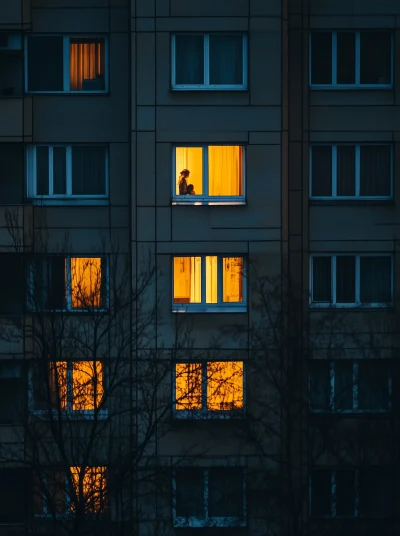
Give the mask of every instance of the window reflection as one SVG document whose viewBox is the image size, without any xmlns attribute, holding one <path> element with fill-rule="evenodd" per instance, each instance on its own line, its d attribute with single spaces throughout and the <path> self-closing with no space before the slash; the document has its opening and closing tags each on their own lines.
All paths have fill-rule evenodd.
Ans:
<svg viewBox="0 0 400 536">
<path fill-rule="evenodd" d="M 83 501 L 86 513 L 97 513 L 102 512 L 105 508 L 106 480 L 106 467 L 99 466 L 95 467 L 84 467 L 84 468 L 75 466 L 70 468 L 72 481 L 77 496 L 79 501 Z M 71 507 L 71 511 L 75 512 L 75 505 L 73 501 Z"/>
</svg>

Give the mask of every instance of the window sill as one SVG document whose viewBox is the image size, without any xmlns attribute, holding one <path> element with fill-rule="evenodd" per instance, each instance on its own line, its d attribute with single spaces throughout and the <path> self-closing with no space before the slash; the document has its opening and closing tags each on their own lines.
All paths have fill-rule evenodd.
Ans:
<svg viewBox="0 0 400 536">
<path fill-rule="evenodd" d="M 393 84 L 341 84 L 343 85 L 335 84 L 310 84 L 310 90 L 329 90 L 333 91 L 342 90 L 352 90 L 350 91 L 359 90 L 389 90 L 393 89 Z"/>
<path fill-rule="evenodd" d="M 172 313 L 247 313 L 247 305 L 242 305 L 238 304 L 232 305 L 225 305 L 217 306 L 219 305 L 211 306 L 213 305 L 203 306 L 200 304 L 187 304 L 183 305 L 177 304 L 173 304 L 172 309 Z"/>
<path fill-rule="evenodd" d="M 365 304 L 357 304 L 353 303 L 345 304 L 338 304 L 316 303 L 310 303 L 309 305 L 310 309 L 320 309 L 327 310 L 346 309 L 363 310 L 380 309 L 389 309 L 393 307 L 393 303 L 381 304 L 377 303 Z"/>
<path fill-rule="evenodd" d="M 212 411 L 204 410 L 178 410 L 174 409 L 173 414 L 174 420 L 236 420 L 240 419 L 241 420 L 245 419 L 245 409 L 221 410 Z"/>
<path fill-rule="evenodd" d="M 183 197 L 173 198 L 172 201 L 172 205 L 196 205 L 200 206 L 203 205 L 207 206 L 218 205 L 230 205 L 234 206 L 238 205 L 242 206 L 247 204 L 246 198 L 240 197 L 233 197 L 209 198 L 205 198 L 193 196 L 181 196 Z"/>
<path fill-rule="evenodd" d="M 173 85 L 170 89 L 175 92 L 200 91 L 212 91 L 216 92 L 221 91 L 230 91 L 247 92 L 249 87 L 242 85 L 222 85 L 220 86 L 216 85 L 212 86 L 196 85 L 192 86 L 193 85 L 184 86 L 186 85 Z"/>
<path fill-rule="evenodd" d="M 338 410 L 325 410 L 309 409 L 310 413 L 313 415 L 320 415 L 327 416 L 325 415 L 338 416 L 342 416 L 361 417 L 364 415 L 389 416 L 392 410 L 388 409 L 360 409 Z"/>
<path fill-rule="evenodd" d="M 23 93 L 26 95 L 93 95 L 109 95 L 109 90 L 99 90 L 71 91 L 31 91 L 27 90 Z"/>
<path fill-rule="evenodd" d="M 38 197 L 32 198 L 27 198 L 27 202 L 33 205 L 38 206 L 109 206 L 109 198 L 86 198 L 66 197 L 60 198 Z"/>
<path fill-rule="evenodd" d="M 93 411 L 87 410 L 88 411 L 83 410 L 81 411 L 62 411 L 61 414 L 63 420 L 72 420 L 79 421 L 83 420 L 90 421 L 94 420 L 95 415 Z M 44 420 L 49 420 L 53 418 L 58 416 L 58 413 L 55 409 L 51 412 L 44 410 L 35 410 L 30 413 L 34 416 L 38 417 Z M 106 420 L 108 417 L 108 410 L 99 410 L 97 414 L 97 420 Z"/>
<path fill-rule="evenodd" d="M 208 528 L 213 527 L 242 527 L 246 526 L 246 520 L 242 517 L 211 517 L 207 518 L 187 517 L 179 517 L 175 516 L 173 524 L 175 528 L 182 527 L 192 528 L 199 527 L 199 528 L 204 527 Z"/>
<path fill-rule="evenodd" d="M 343 197 L 339 198 L 329 197 L 309 197 L 310 205 L 321 206 L 371 206 L 382 205 L 386 206 L 395 204 L 393 197 L 367 197 L 361 197 L 357 198 L 353 197 Z"/>
</svg>

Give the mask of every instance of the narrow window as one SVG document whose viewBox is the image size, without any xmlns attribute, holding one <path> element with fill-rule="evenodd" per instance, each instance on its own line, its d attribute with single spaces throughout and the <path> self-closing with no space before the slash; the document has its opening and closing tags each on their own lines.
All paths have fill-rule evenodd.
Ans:
<svg viewBox="0 0 400 536">
<path fill-rule="evenodd" d="M 101 258 L 71 258 L 71 291 L 72 309 L 78 309 L 82 308 L 87 309 L 98 308 L 102 305 L 101 301 L 102 277 L 102 265 Z"/>
<path fill-rule="evenodd" d="M 312 282 L 313 302 L 330 303 L 332 300 L 332 290 L 331 285 L 332 281 L 331 268 L 331 257 L 319 257 L 315 256 L 312 261 L 313 277 Z"/>
<path fill-rule="evenodd" d="M 175 366 L 175 377 L 176 399 L 176 410 L 198 410 L 202 409 L 202 363 L 177 363 Z"/>
<path fill-rule="evenodd" d="M 72 411 L 92 411 L 99 407 L 102 401 L 104 390 L 103 367 L 101 362 L 86 361 L 72 362 Z"/>
</svg>

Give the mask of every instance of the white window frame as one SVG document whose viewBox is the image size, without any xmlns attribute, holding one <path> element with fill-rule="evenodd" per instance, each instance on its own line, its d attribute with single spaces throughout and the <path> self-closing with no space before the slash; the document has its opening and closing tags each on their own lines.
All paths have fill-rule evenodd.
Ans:
<svg viewBox="0 0 400 536">
<path fill-rule="evenodd" d="M 327 33 L 327 30 L 315 31 L 310 32 L 309 41 L 309 84 L 311 88 L 320 89 L 367 89 L 371 88 L 378 89 L 389 89 L 393 87 L 394 57 L 393 31 L 390 31 L 391 41 L 391 82 L 388 84 L 362 84 L 360 81 L 360 37 L 361 33 L 369 33 L 368 30 L 342 30 L 330 31 L 332 38 L 332 84 L 318 84 L 312 83 L 312 35 L 318 33 Z M 355 34 L 355 84 L 337 84 L 337 33 L 343 33 L 345 32 Z M 383 27 L 381 31 L 387 31 Z"/>
<path fill-rule="evenodd" d="M 320 467 L 319 469 L 331 471 L 331 501 L 332 509 L 330 515 L 316 515 L 312 513 L 312 475 L 310 475 L 309 484 L 309 514 L 311 518 L 318 519 L 339 518 L 350 519 L 359 517 L 359 469 L 343 467 L 336 469 L 332 469 L 328 467 Z M 354 506 L 354 515 L 346 515 L 348 516 L 337 515 L 336 475 L 337 471 L 346 471 L 353 472 L 355 477 L 354 499 L 355 497 Z M 318 472 L 317 467 L 312 471 Z"/>
<path fill-rule="evenodd" d="M 246 205 L 246 147 L 243 143 L 233 144 L 191 144 L 174 144 L 172 158 L 172 204 L 175 205 L 238 205 Z M 243 195 L 235 196 L 212 196 L 208 195 L 209 182 L 208 157 L 208 148 L 214 146 L 224 146 L 231 147 L 236 146 L 241 147 L 242 153 L 242 181 Z M 203 194 L 199 195 L 177 195 L 176 190 L 176 149 L 181 147 L 186 148 L 202 148 L 202 188 Z"/>
<path fill-rule="evenodd" d="M 233 32 L 211 32 L 207 33 L 191 32 L 179 32 L 172 34 L 171 45 L 171 82 L 172 90 L 197 91 L 211 90 L 239 91 L 246 91 L 248 87 L 247 72 L 248 69 L 247 34 L 242 32 Z M 210 35 L 242 35 L 242 64 L 243 68 L 242 79 L 242 84 L 210 84 L 209 79 L 209 39 Z M 203 35 L 203 41 L 204 75 L 204 84 L 176 84 L 176 35 Z"/>
<path fill-rule="evenodd" d="M 172 312 L 177 313 L 184 313 L 201 312 L 205 313 L 226 312 L 238 312 L 242 313 L 247 311 L 247 258 L 242 254 L 222 255 L 218 255 L 210 253 L 205 255 L 193 254 L 177 254 L 172 256 L 171 270 L 172 274 Z M 180 257 L 201 257 L 201 303 L 183 303 L 185 304 L 174 303 L 174 258 Z M 236 258 L 243 258 L 243 302 L 223 302 L 223 259 L 228 258 Z M 217 257 L 217 303 L 206 303 L 206 256 Z"/>
<path fill-rule="evenodd" d="M 315 200 L 353 200 L 357 199 L 364 200 L 389 200 L 393 198 L 393 177 L 394 173 L 393 152 L 393 145 L 389 143 L 367 143 L 363 144 L 341 143 L 330 144 L 314 143 L 310 147 L 309 183 L 309 198 Z M 387 196 L 360 196 L 360 189 L 361 147 L 367 147 L 370 146 L 381 146 L 390 147 L 390 194 Z M 332 189 L 332 195 L 328 196 L 313 196 L 312 193 L 313 179 L 312 174 L 313 152 L 313 147 L 331 147 L 332 155 L 332 179 L 331 183 Z M 355 148 L 355 196 L 341 196 L 337 195 L 337 146 L 347 146 Z"/>
<path fill-rule="evenodd" d="M 359 254 L 337 254 L 315 253 L 310 255 L 310 267 L 309 272 L 310 276 L 309 283 L 310 292 L 309 299 L 309 306 L 312 308 L 388 308 L 393 305 L 394 291 L 394 259 L 392 254 L 382 253 Z M 381 302 L 373 303 L 360 303 L 360 257 L 389 257 L 391 260 L 391 301 L 388 303 Z M 337 257 L 344 257 L 346 256 L 355 257 L 355 303 L 336 303 L 336 261 Z M 331 257 L 331 302 L 313 302 L 313 270 L 315 257 Z"/>
<path fill-rule="evenodd" d="M 387 389 L 388 401 L 386 409 L 367 409 L 359 408 L 359 386 L 358 382 L 359 372 L 359 363 L 363 361 L 359 359 L 357 360 L 351 360 L 352 366 L 352 385 L 353 398 L 352 396 L 353 405 L 353 409 L 344 409 L 336 408 L 335 385 L 335 365 L 338 360 L 329 361 L 329 374 L 330 378 L 329 397 L 329 408 L 325 410 L 323 409 L 317 409 L 312 407 L 311 396 L 309 398 L 309 407 L 311 412 L 323 414 L 331 413 L 342 414 L 356 414 L 354 413 L 364 414 L 377 413 L 386 414 L 391 412 L 392 406 L 391 400 L 392 394 L 392 376 L 390 370 L 388 376 L 388 382 Z M 309 393 L 311 393 L 311 374 L 309 380 Z M 374 359 L 375 363 L 378 360 Z"/>
<path fill-rule="evenodd" d="M 227 517 L 228 516 L 220 517 L 208 517 L 208 499 L 209 489 L 208 485 L 209 479 L 209 472 L 211 468 L 207 468 L 203 470 L 203 510 L 204 516 L 200 518 L 198 517 L 189 517 L 177 516 L 176 511 L 176 474 L 174 470 L 172 482 L 173 488 L 173 523 L 174 527 L 240 527 L 244 527 L 248 524 L 246 520 L 247 516 L 246 485 L 246 474 L 243 470 L 243 516 Z"/>
<path fill-rule="evenodd" d="M 35 33 L 30 36 L 53 37 L 63 37 L 63 55 L 62 59 L 63 65 L 63 90 L 38 90 L 28 90 L 28 36 L 25 36 L 24 49 L 25 50 L 24 57 L 25 93 L 28 94 L 62 94 L 66 93 L 83 95 L 90 94 L 104 94 L 109 92 L 109 63 L 108 40 L 107 36 L 95 34 L 81 34 L 71 35 L 49 34 Z M 98 90 L 70 90 L 70 39 L 104 39 L 104 85 L 104 89 Z"/>
<path fill-rule="evenodd" d="M 172 384 L 173 413 L 175 418 L 180 419 L 229 419 L 237 417 L 244 418 L 246 410 L 246 365 L 245 361 L 233 360 L 222 360 L 220 361 L 230 363 L 234 362 L 243 364 L 243 407 L 238 409 L 214 410 L 208 410 L 207 405 L 208 401 L 207 392 L 207 364 L 219 361 L 215 359 L 216 360 L 198 361 L 180 361 L 174 362 Z M 175 364 L 202 364 L 202 408 L 189 410 L 176 408 L 176 371 Z"/>
<path fill-rule="evenodd" d="M 109 154 L 108 147 L 103 144 L 75 144 L 71 145 L 55 144 L 37 144 L 27 146 L 26 151 L 26 162 L 27 198 L 34 200 L 40 200 L 40 204 L 59 204 L 65 202 L 76 204 L 80 204 L 84 200 L 84 205 L 91 204 L 97 205 L 109 199 Z M 72 193 L 72 147 L 78 147 L 89 146 L 104 147 L 105 153 L 105 194 L 84 194 L 80 195 Z M 53 194 L 53 149 L 61 147 L 66 148 L 66 194 Z M 48 147 L 49 177 L 49 195 L 37 195 L 36 151 L 37 147 Z"/>
</svg>

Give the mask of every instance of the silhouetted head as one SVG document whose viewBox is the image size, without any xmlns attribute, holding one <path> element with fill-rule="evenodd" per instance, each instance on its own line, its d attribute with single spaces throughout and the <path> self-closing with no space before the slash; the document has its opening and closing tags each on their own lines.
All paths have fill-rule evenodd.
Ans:
<svg viewBox="0 0 400 536">
<path fill-rule="evenodd" d="M 189 176 L 190 172 L 188 169 L 183 169 L 181 172 L 181 176 L 184 176 L 182 177 L 187 178 Z"/>
</svg>

